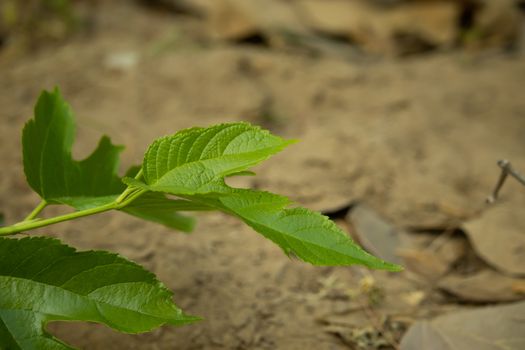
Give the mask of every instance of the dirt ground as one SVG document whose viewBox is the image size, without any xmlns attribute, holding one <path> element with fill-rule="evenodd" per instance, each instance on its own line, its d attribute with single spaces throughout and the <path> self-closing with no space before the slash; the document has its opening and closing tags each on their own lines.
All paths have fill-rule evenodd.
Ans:
<svg viewBox="0 0 525 350">
<path fill-rule="evenodd" d="M 183 328 L 164 327 L 147 335 L 126 335 L 92 324 L 52 324 L 53 333 L 82 349 L 398 349 L 403 334 L 416 320 L 525 299 L 525 215 L 525 188 L 509 178 L 496 205 L 484 204 L 499 175 L 497 159 L 508 158 L 516 168 L 525 171 L 525 49 L 442 50 L 406 57 L 347 58 L 336 54 L 311 55 L 267 46 L 221 42 L 213 45 L 199 45 L 190 34 L 196 25 L 185 18 L 143 8 L 131 2 L 100 3 L 95 31 L 26 55 L 10 56 L 0 51 L 0 159 L 4 169 L 0 178 L 0 208 L 9 223 L 19 220 L 38 202 L 26 184 L 21 163 L 20 133 L 41 90 L 59 86 L 76 113 L 78 132 L 75 156 L 81 158 L 89 153 L 102 133 L 110 135 L 115 143 L 126 145 L 121 169 L 140 162 L 144 151 L 153 139 L 189 126 L 244 120 L 259 124 L 284 137 L 302 140 L 256 169 L 257 176 L 236 181 L 235 185 L 261 188 L 285 194 L 304 206 L 330 214 L 370 250 L 381 255 L 393 254 L 407 269 L 397 274 L 354 268 L 318 268 L 287 258 L 279 248 L 238 221 L 221 214 L 201 214 L 194 234 L 186 235 L 115 213 L 42 229 L 34 234 L 51 234 L 80 249 L 110 249 L 150 268 L 174 292 L 176 303 L 186 312 L 204 317 L 205 321 Z M 366 242 L 370 219 L 399 232 L 394 240 Z M 471 285 L 468 278 L 481 271 L 492 276 Z"/>
</svg>

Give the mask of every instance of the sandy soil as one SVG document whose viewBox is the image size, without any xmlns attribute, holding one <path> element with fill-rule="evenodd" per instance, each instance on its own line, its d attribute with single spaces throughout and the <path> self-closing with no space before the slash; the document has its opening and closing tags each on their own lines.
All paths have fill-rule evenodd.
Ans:
<svg viewBox="0 0 525 350">
<path fill-rule="evenodd" d="M 263 188 L 285 194 L 307 207 L 328 212 L 362 201 L 399 227 L 420 230 L 442 229 L 486 211 L 483 201 L 498 177 L 497 159 L 510 158 L 518 169 L 525 169 L 525 100 L 523 96 L 525 62 L 522 50 L 513 53 L 489 52 L 470 54 L 456 51 L 396 60 L 351 61 L 333 57 L 317 58 L 248 46 L 216 45 L 206 48 L 170 41 L 174 33 L 185 27 L 168 16 L 141 11 L 133 6 L 118 6 L 99 20 L 100 29 L 93 36 L 71 40 L 68 44 L 0 65 L 0 132 L 3 172 L 0 178 L 0 207 L 9 222 L 22 218 L 38 200 L 25 183 L 21 163 L 20 132 L 41 89 L 59 86 L 77 113 L 78 134 L 75 156 L 87 155 L 101 134 L 110 134 L 116 143 L 127 145 L 121 169 L 139 162 L 150 140 L 185 127 L 235 120 L 246 120 L 266 126 L 278 134 L 303 141 L 257 169 L 258 177 L 242 180 L 238 185 Z M 87 349 L 339 349 L 353 347 L 333 327 L 366 329 L 383 322 L 385 314 L 396 319 L 391 326 L 406 327 L 415 317 L 435 314 L 459 307 L 438 291 L 429 291 L 421 280 L 411 279 L 408 271 L 399 276 L 353 268 L 317 268 L 286 258 L 276 246 L 233 219 L 219 214 L 201 214 L 195 234 L 184 235 L 116 213 L 40 230 L 39 234 L 53 234 L 82 249 L 100 248 L 114 250 L 152 269 L 175 293 L 176 303 L 189 313 L 205 317 L 205 321 L 187 328 L 163 328 L 147 335 L 121 335 L 106 328 L 87 324 L 53 324 L 52 331 L 76 346 Z M 372 312 L 347 296 L 349 291 L 355 291 L 364 277 L 372 277 L 386 297 Z M 524 208 L 525 191 L 513 182 L 504 189 L 504 202 Z M 426 290 L 425 307 L 415 306 L 402 297 L 413 290 Z M 110 61 L 119 55 L 137 57 L 136 64 L 117 66 Z M 113 16 L 128 19 L 112 21 Z"/>
</svg>

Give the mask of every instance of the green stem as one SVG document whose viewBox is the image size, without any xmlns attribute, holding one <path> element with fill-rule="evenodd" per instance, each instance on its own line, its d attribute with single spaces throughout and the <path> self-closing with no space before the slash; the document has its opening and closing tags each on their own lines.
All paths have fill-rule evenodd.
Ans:
<svg viewBox="0 0 525 350">
<path fill-rule="evenodd" d="M 136 180 L 140 180 L 142 178 L 143 174 L 143 170 L 142 167 L 136 175 L 135 178 Z"/>
<path fill-rule="evenodd" d="M 121 203 L 127 199 L 127 197 L 137 190 L 138 189 L 134 188 L 128 186 L 124 192 L 116 199 L 116 203 Z M 142 177 L 143 173 L 142 167 L 138 172 L 134 178 L 139 181 Z"/>
<path fill-rule="evenodd" d="M 134 191 L 130 193 L 125 200 L 119 203 L 120 202 L 116 201 L 117 205 L 116 209 L 121 209 L 128 205 L 139 197 L 143 194 L 147 192 L 147 190 L 143 189 L 134 189 Z"/>
<path fill-rule="evenodd" d="M 24 220 L 25 221 L 29 221 L 35 219 L 42 210 L 46 207 L 48 203 L 44 200 L 42 200 L 39 204 Z"/>
<path fill-rule="evenodd" d="M 124 201 L 131 193 L 135 191 L 135 188 L 127 187 L 125 191 L 115 200 L 116 203 L 120 203 Z"/>
<path fill-rule="evenodd" d="M 51 225 L 62 222 L 67 221 L 86 216 L 92 215 L 110 210 L 115 209 L 116 205 L 115 203 L 110 203 L 102 206 L 79 211 L 55 217 L 47 219 L 27 221 L 23 221 L 14 225 L 0 228 L 0 235 L 11 235 L 25 231 L 33 230 L 34 229 Z"/>
<path fill-rule="evenodd" d="M 130 204 L 134 200 L 147 191 L 145 190 L 140 190 L 135 192 L 121 202 L 114 202 L 101 206 L 71 213 L 47 219 L 25 220 L 14 225 L 0 228 L 0 236 L 7 235 L 12 235 L 23 232 L 63 222 L 108 211 L 121 209 Z"/>
</svg>

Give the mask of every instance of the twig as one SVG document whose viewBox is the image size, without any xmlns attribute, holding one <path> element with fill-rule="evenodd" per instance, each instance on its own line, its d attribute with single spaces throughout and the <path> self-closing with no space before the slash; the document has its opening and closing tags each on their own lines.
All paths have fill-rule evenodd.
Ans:
<svg viewBox="0 0 525 350">
<path fill-rule="evenodd" d="M 499 192 L 508 176 L 509 175 L 513 177 L 520 183 L 525 186 L 525 177 L 514 169 L 511 164 L 509 160 L 499 160 L 497 163 L 502 170 L 499 178 L 495 188 L 492 193 L 487 199 L 487 203 L 492 203 L 496 201 L 498 197 Z"/>
</svg>

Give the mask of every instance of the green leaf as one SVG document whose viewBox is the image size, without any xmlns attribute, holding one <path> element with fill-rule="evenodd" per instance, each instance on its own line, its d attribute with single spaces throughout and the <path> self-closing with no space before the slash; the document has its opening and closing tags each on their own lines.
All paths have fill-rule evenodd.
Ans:
<svg viewBox="0 0 525 350">
<path fill-rule="evenodd" d="M 397 271 L 403 270 L 400 266 L 379 259 L 368 253 L 358 246 L 346 233 L 327 217 L 305 208 L 287 208 L 291 203 L 288 198 L 271 193 L 242 189 L 225 188 L 223 193 L 212 199 L 201 196 L 193 196 L 194 199 L 208 204 L 240 218 L 255 230 L 274 242 L 282 248 L 287 255 L 293 254 L 301 259 L 314 265 L 337 266 L 344 266 L 357 264 L 366 266 L 370 268 Z"/>
<path fill-rule="evenodd" d="M 167 198 L 166 195 L 158 192 L 147 192 L 136 199 L 129 205 L 122 209 L 124 212 L 142 219 L 158 223 L 170 228 L 186 232 L 192 232 L 195 225 L 195 219 L 176 213 L 176 211 L 191 211 L 214 210 L 211 207 L 185 200 L 178 199 L 176 200 Z M 126 172 L 126 176 L 122 181 L 131 187 L 143 186 L 143 183 L 131 177 L 137 176 L 142 166 L 133 166 Z"/>
<path fill-rule="evenodd" d="M 140 218 L 161 224 L 173 229 L 179 230 L 185 232 L 191 232 L 195 225 L 195 219 L 177 213 L 177 211 L 191 211 L 214 210 L 208 206 L 185 200 L 175 200 L 167 198 L 164 194 L 150 192 L 143 195 L 134 201 L 128 206 L 122 209 L 122 211 Z"/>
<path fill-rule="evenodd" d="M 83 196 L 75 197 L 64 197 L 55 199 L 53 202 L 57 204 L 63 204 L 68 205 L 78 210 L 84 210 L 105 205 L 114 202 L 118 197 L 118 193 L 113 195 L 102 196 L 92 197 L 81 197 Z"/>
<path fill-rule="evenodd" d="M 241 172 L 234 173 L 227 176 L 227 177 L 244 176 L 255 176 L 256 174 L 255 172 L 251 171 L 239 171 Z"/>
<path fill-rule="evenodd" d="M 123 147 L 113 145 L 108 137 L 102 137 L 95 151 L 87 158 L 81 161 L 76 161 L 72 159 L 71 150 L 75 136 L 74 118 L 70 107 L 63 99 L 58 89 L 51 92 L 44 91 L 39 98 L 34 111 L 34 118 L 28 121 L 24 128 L 22 138 L 23 147 L 24 169 L 28 183 L 41 197 L 49 203 L 73 204 L 83 200 L 83 207 L 97 204 L 90 204 L 92 197 L 104 197 L 121 193 L 124 187 L 116 173 L 119 161 L 119 155 Z"/>
<path fill-rule="evenodd" d="M 174 194 L 192 201 L 216 208 L 230 214 L 237 216 L 257 231 L 276 243 L 288 254 L 293 254 L 305 261 L 317 265 L 348 265 L 359 264 L 372 268 L 399 271 L 401 267 L 381 260 L 369 254 L 352 241 L 340 228 L 327 218 L 318 213 L 302 208 L 287 208 L 291 202 L 285 197 L 263 192 L 231 188 L 224 183 L 224 178 L 230 175 L 242 174 L 253 166 L 281 150 L 293 141 L 286 141 L 247 123 L 220 124 L 209 128 L 195 128 L 184 130 L 172 136 L 159 139 L 152 144 L 146 153 L 143 165 L 144 182 L 129 178 L 123 180 L 128 186 L 154 191 Z"/>
<path fill-rule="evenodd" d="M 138 265 L 115 254 L 99 251 L 78 252 L 55 239 L 40 237 L 18 239 L 0 238 L 0 323 L 0 344 L 6 349 L 69 349 L 49 334 L 43 329 L 48 321 L 86 321 L 104 324 L 119 331 L 130 333 L 137 333 L 149 331 L 164 324 L 181 325 L 197 321 L 198 318 L 185 315 L 172 301 L 172 293 L 156 279 L 154 275 Z"/>
<path fill-rule="evenodd" d="M 144 180 L 143 188 L 153 191 L 175 194 L 199 194 L 216 192 L 223 189 L 222 180 L 226 176 L 243 172 L 281 150 L 294 141 L 288 141 L 273 135 L 266 131 L 246 123 L 231 123 L 218 125 L 207 128 L 194 128 L 183 130 L 173 135 L 156 140 L 147 150 L 143 164 Z"/>
<path fill-rule="evenodd" d="M 150 192 L 143 195 L 134 201 L 129 205 L 125 208 L 140 208 L 156 210 L 162 210 L 167 209 L 175 211 L 207 211 L 214 210 L 214 208 L 204 204 L 192 201 L 180 199 L 173 199 L 167 198 L 164 194 L 158 193 L 154 193 Z"/>
</svg>

